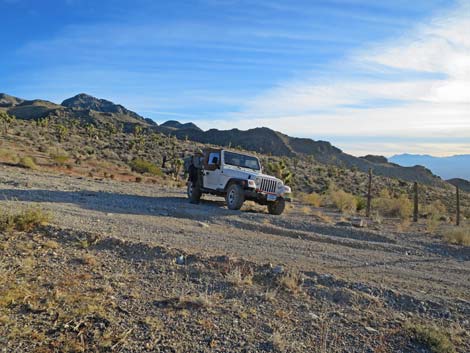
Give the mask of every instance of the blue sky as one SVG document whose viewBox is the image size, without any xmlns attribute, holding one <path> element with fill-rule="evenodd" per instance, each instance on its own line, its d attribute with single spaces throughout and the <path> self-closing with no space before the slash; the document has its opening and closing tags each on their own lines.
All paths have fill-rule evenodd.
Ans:
<svg viewBox="0 0 470 353">
<path fill-rule="evenodd" d="M 375 153 L 389 155 L 402 152 L 441 154 L 470 153 L 470 84 L 470 0 L 445 1 L 441 0 L 393 1 L 351 0 L 310 1 L 226 0 L 157 1 L 146 0 L 120 1 L 64 0 L 60 1 L 0 0 L 3 54 L 0 58 L 0 91 L 24 98 L 42 98 L 57 102 L 81 92 L 118 102 L 159 123 L 169 119 L 193 121 L 204 128 L 246 128 L 265 126 L 293 135 L 328 140 L 352 154 Z"/>
</svg>

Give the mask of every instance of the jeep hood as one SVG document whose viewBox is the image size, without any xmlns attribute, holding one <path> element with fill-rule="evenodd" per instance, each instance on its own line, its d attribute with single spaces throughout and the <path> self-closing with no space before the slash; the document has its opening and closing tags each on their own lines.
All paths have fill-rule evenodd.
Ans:
<svg viewBox="0 0 470 353">
<path fill-rule="evenodd" d="M 281 180 L 273 176 L 265 174 L 252 170 L 245 168 L 241 168 L 229 166 L 225 165 L 223 170 L 227 172 L 225 173 L 231 177 L 243 179 L 250 179 L 255 180 L 255 179 L 260 177 L 274 180 L 283 182 Z"/>
</svg>

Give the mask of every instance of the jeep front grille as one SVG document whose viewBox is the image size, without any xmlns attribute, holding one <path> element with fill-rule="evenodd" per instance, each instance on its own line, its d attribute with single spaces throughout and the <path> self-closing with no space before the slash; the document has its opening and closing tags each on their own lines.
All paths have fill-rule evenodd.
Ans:
<svg viewBox="0 0 470 353">
<path fill-rule="evenodd" d="M 268 179 L 263 178 L 262 180 L 261 178 L 261 184 L 259 189 L 264 192 L 275 193 L 276 191 L 277 182 L 276 180 Z"/>
</svg>

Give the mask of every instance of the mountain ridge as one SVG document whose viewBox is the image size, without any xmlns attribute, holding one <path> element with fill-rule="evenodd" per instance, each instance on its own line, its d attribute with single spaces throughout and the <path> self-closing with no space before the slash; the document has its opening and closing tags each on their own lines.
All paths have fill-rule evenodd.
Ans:
<svg viewBox="0 0 470 353">
<path fill-rule="evenodd" d="M 196 142 L 227 147 L 240 148 L 262 154 L 291 158 L 312 158 L 322 164 L 331 165 L 342 168 L 355 169 L 366 172 L 371 168 L 375 174 L 409 181 L 415 181 L 436 186 L 443 186 L 445 182 L 422 166 L 403 167 L 389 162 L 382 156 L 367 156 L 360 158 L 347 154 L 327 141 L 315 140 L 307 138 L 292 137 L 266 127 L 259 127 L 247 130 L 240 130 L 236 128 L 229 130 L 219 130 L 214 128 L 204 131 L 192 122 L 184 123 L 175 120 L 171 120 L 159 125 L 152 120 L 145 118 L 123 106 L 104 99 L 96 98 L 87 94 L 81 93 L 65 100 L 60 105 L 55 103 L 41 100 L 27 100 L 6 95 L 0 95 L 0 109 L 21 119 L 40 119 L 44 118 L 75 119 L 87 124 L 93 124 L 107 129 L 111 125 L 122 125 L 124 132 L 134 132 L 137 126 L 153 131 L 174 136 L 180 139 L 188 139 Z"/>
<path fill-rule="evenodd" d="M 461 154 L 443 157 L 438 157 L 427 154 L 401 154 L 392 156 L 388 160 L 391 162 L 407 167 L 417 165 L 421 165 L 426 167 L 444 179 L 452 179 L 457 178 L 470 180 L 470 154 Z"/>
</svg>

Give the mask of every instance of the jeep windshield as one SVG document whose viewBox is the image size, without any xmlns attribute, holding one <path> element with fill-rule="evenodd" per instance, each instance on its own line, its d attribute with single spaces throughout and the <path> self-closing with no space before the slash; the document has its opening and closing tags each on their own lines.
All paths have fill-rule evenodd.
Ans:
<svg viewBox="0 0 470 353">
<path fill-rule="evenodd" d="M 224 163 L 228 165 L 237 166 L 237 167 L 246 168 L 259 171 L 260 169 L 260 165 L 258 159 L 254 157 L 240 154 L 226 151 L 224 151 Z"/>
</svg>

